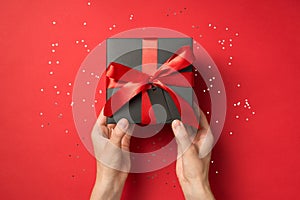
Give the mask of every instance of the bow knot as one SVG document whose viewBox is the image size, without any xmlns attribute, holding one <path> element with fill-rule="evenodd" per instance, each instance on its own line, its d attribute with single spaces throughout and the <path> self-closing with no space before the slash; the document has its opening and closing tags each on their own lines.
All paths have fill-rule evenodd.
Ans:
<svg viewBox="0 0 300 200">
<path fill-rule="evenodd" d="M 153 84 L 153 76 L 149 76 L 148 80 L 148 84 L 154 85 Z"/>
</svg>

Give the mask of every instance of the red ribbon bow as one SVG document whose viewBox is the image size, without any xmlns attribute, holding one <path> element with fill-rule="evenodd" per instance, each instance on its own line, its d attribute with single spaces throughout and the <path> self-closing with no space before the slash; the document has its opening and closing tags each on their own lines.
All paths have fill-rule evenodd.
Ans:
<svg viewBox="0 0 300 200">
<path fill-rule="evenodd" d="M 141 124 L 149 124 L 151 120 L 147 112 L 150 111 L 150 115 L 154 115 L 151 109 L 150 109 L 152 105 L 149 97 L 146 91 L 155 86 L 161 88 L 169 93 L 175 104 L 181 116 L 181 120 L 185 123 L 198 128 L 198 123 L 190 104 L 188 103 L 168 86 L 169 85 L 184 87 L 191 87 L 193 80 L 190 72 L 185 72 L 179 73 L 179 71 L 189 66 L 195 60 L 191 49 L 188 45 L 181 48 L 162 65 L 151 74 L 148 74 L 121 64 L 113 62 L 108 66 L 106 74 L 107 78 L 107 88 L 118 88 L 120 89 L 109 98 L 104 107 L 104 116 L 112 117 L 114 112 L 118 111 L 121 107 L 138 94 L 142 92 L 142 115 Z M 183 75 L 186 80 L 183 80 Z"/>
</svg>

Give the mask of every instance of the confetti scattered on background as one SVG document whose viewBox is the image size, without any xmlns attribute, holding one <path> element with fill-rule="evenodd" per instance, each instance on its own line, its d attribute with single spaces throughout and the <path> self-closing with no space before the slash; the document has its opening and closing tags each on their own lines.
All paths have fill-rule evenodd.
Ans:
<svg viewBox="0 0 300 200">
<path fill-rule="evenodd" d="M 264 199 L 266 193 L 258 188 L 254 188 L 255 192 L 248 190 L 255 184 L 269 185 L 270 181 L 276 182 L 278 186 L 270 186 L 275 192 L 282 184 L 278 179 L 291 182 L 295 179 L 283 177 L 277 172 L 294 166 L 290 160 L 275 169 L 270 165 L 275 155 L 286 153 L 293 155 L 293 148 L 285 145 L 287 150 L 279 152 L 275 139 L 287 132 L 285 122 L 289 125 L 287 130 L 293 130 L 293 124 L 287 121 L 272 122 L 277 113 L 294 113 L 293 109 L 281 106 L 280 101 L 285 98 L 287 105 L 296 105 L 296 96 L 289 98 L 280 96 L 283 90 L 291 96 L 296 91 L 292 77 L 299 73 L 290 59 L 297 57 L 294 52 L 285 48 L 286 42 L 294 40 L 293 34 L 297 35 L 297 28 L 286 24 L 296 24 L 295 9 L 299 7 L 297 3 L 274 2 L 271 7 L 267 2 L 259 2 L 264 5 L 257 9 L 253 3 L 247 3 L 251 8 L 250 14 L 247 6 L 241 3 L 232 4 L 219 2 L 217 7 L 215 3 L 183 2 L 152 2 L 151 4 L 135 1 L 125 6 L 116 1 L 105 2 L 93 1 L 52 1 L 41 4 L 36 2 L 31 3 L 10 1 L 3 5 L 2 19 L 6 19 L 1 35 L 4 53 L 3 64 L 3 82 L 7 83 L 18 82 L 14 85 L 3 84 L 4 90 L 3 105 L 9 101 L 7 97 L 14 97 L 15 106 L 5 106 L 2 119 L 5 141 L 4 150 L 9 149 L 12 158 L 6 156 L 2 166 L 3 176 L 3 198 L 21 198 L 11 190 L 26 180 L 32 180 L 32 184 L 25 185 L 22 198 L 29 199 L 43 197 L 48 191 L 41 182 L 47 181 L 48 187 L 57 192 L 52 194 L 51 199 L 88 199 L 89 194 L 95 173 L 94 160 L 86 150 L 81 141 L 87 138 L 79 138 L 72 117 L 72 107 L 77 105 L 72 99 L 72 92 L 74 85 L 74 79 L 77 73 L 85 73 L 87 80 L 85 86 L 90 86 L 101 77 L 93 71 L 78 71 L 80 65 L 87 55 L 101 42 L 112 35 L 131 28 L 152 26 L 165 27 L 179 31 L 191 36 L 208 51 L 216 63 L 223 77 L 226 88 L 228 110 L 226 124 L 221 137 L 213 153 L 211 164 L 211 183 L 217 198 L 228 199 L 247 199 L 251 194 L 258 199 Z M 132 199 L 132 193 L 137 198 L 152 199 L 163 192 L 179 199 L 183 199 L 175 174 L 173 164 L 162 170 L 130 176 L 124 192 L 124 199 Z M 215 86 L 215 79 L 213 75 L 207 80 L 210 84 L 201 86 L 201 97 L 208 98 L 211 92 L 222 93 Z M 158 136 L 151 143 L 136 147 L 135 151 L 160 148 L 165 144 L 164 136 Z M 83 98 L 81 103 L 86 103 L 92 109 L 99 109 L 103 103 L 104 92 L 100 89 L 95 92 L 95 102 L 88 102 Z M 11 131 L 11 127 L 16 127 L 9 120 L 17 118 L 15 113 L 19 113 L 22 129 L 17 126 L 15 131 Z M 288 88 L 278 85 L 284 73 L 289 73 Z M 292 199 L 294 193 L 288 188 L 283 187 L 282 191 Z M 21 171 L 18 167 L 11 167 L 12 162 L 23 163 Z M 208 106 L 202 109 L 210 118 L 212 113 Z M 291 140 L 287 137 L 281 139 L 291 145 L 298 140 Z M 255 164 L 259 158 L 263 164 L 258 170 Z M 261 179 L 263 169 L 268 178 Z M 275 11 L 280 11 L 283 15 L 278 17 Z M 262 152 L 267 142 L 270 147 Z M 83 124 L 89 122 L 83 115 Z M 284 63 L 276 59 L 285 57 Z M 201 76 L 195 73 L 195 78 L 200 80 Z M 284 127 L 286 130 L 279 131 L 278 127 Z M 268 123 L 268 130 L 262 125 Z M 285 27 L 285 32 L 281 31 L 280 27 Z M 175 153 L 175 149 L 171 148 L 170 152 Z M 134 190 L 139 185 L 140 191 Z M 275 40 L 277 48 L 273 49 Z M 279 63 L 287 67 L 279 67 Z M 245 171 L 249 172 L 249 176 L 245 175 Z M 11 149 L 11 145 L 18 148 Z M 276 148 L 271 145 L 276 143 Z M 271 131 L 272 137 L 268 137 Z"/>
</svg>

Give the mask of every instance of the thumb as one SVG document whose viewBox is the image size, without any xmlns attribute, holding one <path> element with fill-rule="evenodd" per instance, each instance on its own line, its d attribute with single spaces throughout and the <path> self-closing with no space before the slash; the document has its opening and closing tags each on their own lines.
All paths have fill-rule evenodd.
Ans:
<svg viewBox="0 0 300 200">
<path fill-rule="evenodd" d="M 124 135 L 125 135 L 128 128 L 129 124 L 128 120 L 124 118 L 120 119 L 122 120 L 119 120 L 115 128 L 113 129 L 112 134 L 110 139 L 111 143 L 115 145 L 120 148 L 121 146 L 121 142 Z"/>
<path fill-rule="evenodd" d="M 172 123 L 172 129 L 175 136 L 176 142 L 177 140 L 178 150 L 181 151 L 183 153 L 184 151 L 188 149 L 191 144 L 192 143 L 186 130 L 183 124 L 180 120 L 174 120 Z"/>
</svg>

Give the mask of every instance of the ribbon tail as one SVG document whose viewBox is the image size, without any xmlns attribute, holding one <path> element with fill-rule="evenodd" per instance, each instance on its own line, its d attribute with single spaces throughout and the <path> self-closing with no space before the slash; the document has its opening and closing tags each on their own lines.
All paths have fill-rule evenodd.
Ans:
<svg viewBox="0 0 300 200">
<path fill-rule="evenodd" d="M 195 115 L 194 111 L 191 106 L 191 105 L 187 103 L 184 99 L 179 96 L 177 96 L 178 100 L 183 108 L 181 110 L 181 118 L 182 122 L 194 127 L 195 128 L 197 129 L 200 128 L 199 125 L 199 123 Z"/>
<path fill-rule="evenodd" d="M 141 112 L 141 124 L 154 124 L 156 123 L 154 110 L 152 108 L 152 104 L 151 102 L 148 94 L 147 91 L 143 91 L 142 94 L 142 105 Z M 152 118 L 152 122 L 151 120 Z"/>
<path fill-rule="evenodd" d="M 170 88 L 163 84 L 162 82 L 158 81 L 155 83 L 161 88 L 167 91 L 171 96 L 175 104 L 178 109 L 179 113 L 181 117 L 181 121 L 185 124 L 192 126 L 197 129 L 199 128 L 199 123 L 194 111 L 190 104 L 185 101 L 187 100 L 185 100 Z"/>
</svg>

